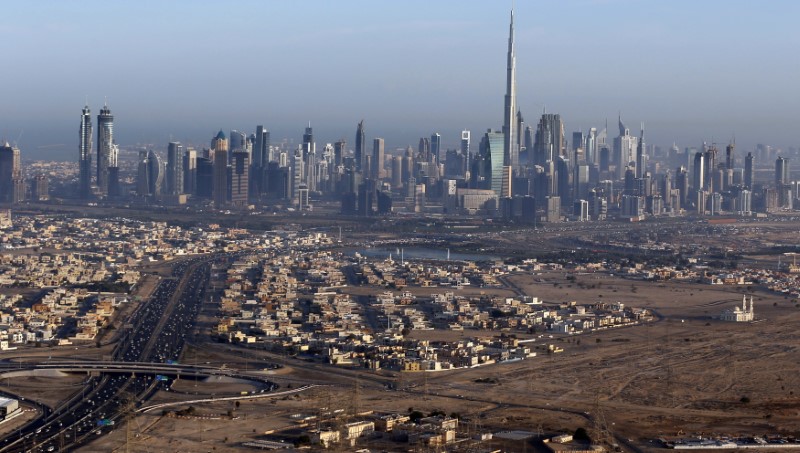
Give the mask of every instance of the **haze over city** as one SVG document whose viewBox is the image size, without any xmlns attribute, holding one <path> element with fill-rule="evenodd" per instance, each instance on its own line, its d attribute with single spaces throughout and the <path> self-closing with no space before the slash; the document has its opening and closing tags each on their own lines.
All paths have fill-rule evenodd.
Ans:
<svg viewBox="0 0 800 453">
<path fill-rule="evenodd" d="M 310 120 L 321 142 L 352 136 L 355 123 L 364 118 L 370 136 L 384 136 L 388 149 L 415 144 L 419 136 L 439 131 L 445 146 L 456 146 L 462 128 L 478 132 L 501 126 L 508 5 L 474 1 L 400 2 L 237 2 L 232 5 L 190 1 L 118 3 L 92 1 L 72 3 L 52 2 L 13 2 L 5 7 L 6 24 L 0 32 L 7 45 L 3 55 L 7 66 L 0 132 L 8 141 L 17 141 L 26 158 L 73 160 L 76 152 L 76 114 L 86 101 L 96 112 L 106 100 L 116 115 L 116 141 L 123 146 L 146 142 L 162 147 L 171 139 L 205 145 L 216 130 L 251 129 L 257 124 L 267 124 L 276 140 L 300 141 L 303 128 Z M 800 64 L 793 55 L 800 42 L 794 21 L 800 11 L 798 2 L 692 1 L 648 2 L 623 0 L 516 3 L 518 108 L 532 120 L 544 110 L 562 115 L 568 131 L 614 125 L 618 112 L 634 130 L 644 121 L 651 144 L 698 146 L 705 140 L 726 143 L 735 135 L 739 149 L 750 150 L 757 142 L 779 147 L 795 146 L 799 95 L 794 83 Z"/>
</svg>

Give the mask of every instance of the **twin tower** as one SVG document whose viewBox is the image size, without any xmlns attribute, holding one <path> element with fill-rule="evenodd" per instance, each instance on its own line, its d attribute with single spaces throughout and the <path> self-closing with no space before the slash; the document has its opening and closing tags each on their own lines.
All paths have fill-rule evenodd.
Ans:
<svg viewBox="0 0 800 453">
<path fill-rule="evenodd" d="M 104 105 L 97 117 L 97 154 L 96 169 L 93 176 L 92 168 L 93 128 L 90 108 L 86 105 L 82 110 L 79 134 L 79 195 L 81 199 L 89 199 L 95 195 L 102 198 L 119 195 L 119 174 L 118 159 L 119 149 L 113 138 L 113 124 L 114 118 L 108 106 Z"/>
</svg>

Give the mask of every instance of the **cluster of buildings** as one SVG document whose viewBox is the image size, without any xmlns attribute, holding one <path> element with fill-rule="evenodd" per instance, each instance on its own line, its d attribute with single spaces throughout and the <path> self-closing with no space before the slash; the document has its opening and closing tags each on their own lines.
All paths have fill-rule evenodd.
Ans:
<svg viewBox="0 0 800 453">
<path fill-rule="evenodd" d="M 635 324 L 651 317 L 647 310 L 629 308 L 620 303 L 579 304 L 575 302 L 546 306 L 536 299 L 520 299 L 486 295 L 466 297 L 457 295 L 454 283 L 485 284 L 484 276 L 542 268 L 537 262 L 515 265 L 465 263 L 436 265 L 411 262 L 376 261 L 374 267 L 365 258 L 354 258 L 329 251 L 312 249 L 265 256 L 252 255 L 233 263 L 224 276 L 225 282 L 220 302 L 223 315 L 217 326 L 217 335 L 226 341 L 264 344 L 275 349 L 323 357 L 331 364 L 376 369 L 385 368 L 406 371 L 429 371 L 476 366 L 535 357 L 537 349 L 542 352 L 558 352 L 554 345 L 538 344 L 536 338 L 522 340 L 511 334 L 553 333 L 569 335 L 601 329 Z M 495 331 L 503 334 L 466 337 L 453 341 L 420 340 L 408 336 L 413 330 L 436 330 L 457 331 Z M 410 292 L 378 291 L 390 284 L 404 286 L 447 286 L 450 290 L 427 297 L 415 296 Z M 347 284 L 376 289 L 374 295 L 362 296 L 350 294 Z M 387 280 L 386 275 L 398 276 Z"/>
<path fill-rule="evenodd" d="M 220 228 L 216 227 L 185 229 L 158 222 L 143 222 L 120 218 L 105 220 L 42 216 L 11 216 L 9 211 L 1 211 L 0 217 L 0 287 L 5 288 L 0 296 L 0 350 L 30 343 L 50 342 L 56 344 L 69 344 L 69 340 L 93 340 L 102 328 L 110 323 L 117 308 L 128 300 L 128 292 L 141 278 L 140 265 L 189 255 L 223 251 L 238 251 L 282 245 L 284 240 L 278 235 L 253 235 L 244 230 Z M 301 235 L 289 234 L 298 237 L 288 243 L 298 247 L 321 242 Z"/>
<path fill-rule="evenodd" d="M 386 152 L 384 138 L 374 138 L 368 150 L 364 120 L 358 123 L 353 150 L 344 139 L 317 149 L 312 126 L 306 127 L 302 143 L 292 150 L 285 141 L 272 144 L 269 130 L 260 124 L 254 133 L 218 131 L 208 147 L 196 148 L 176 142 L 168 143 L 166 156 L 148 148 L 140 148 L 132 179 L 120 175 L 119 148 L 113 140 L 113 116 L 106 105 L 97 117 L 97 168 L 92 167 L 92 120 L 88 106 L 82 110 L 80 134 L 79 193 L 82 198 L 149 200 L 168 205 L 192 201 L 211 203 L 217 208 L 243 208 L 267 204 L 287 206 L 299 210 L 313 210 L 313 200 L 340 201 L 342 213 L 365 216 L 396 211 L 480 214 L 529 222 L 585 221 L 612 218 L 640 220 L 649 215 L 672 215 L 690 211 L 701 215 L 741 214 L 792 209 L 800 194 L 800 186 L 791 177 L 788 157 L 777 156 L 772 147 L 761 145 L 741 161 L 736 156 L 734 143 L 727 145 L 724 154 L 713 144 L 694 149 L 647 147 L 643 130 L 637 137 L 619 120 L 619 135 L 610 140 L 607 128 L 573 133 L 571 145 L 565 135 L 563 122 L 559 114 L 544 113 L 535 128 L 528 126 L 515 106 L 516 85 L 513 76 L 507 86 L 506 117 L 502 131 L 488 131 L 482 136 L 477 151 L 473 153 L 470 131 L 463 131 L 458 147 L 447 150 L 439 133 L 420 138 L 418 147 Z M 775 157 L 774 181 L 757 180 L 756 170 Z M 513 25 L 509 42 L 509 72 L 515 72 Z M 31 190 L 33 199 L 46 199 L 47 176 L 41 175 L 44 192 Z M 0 171 L 3 161 L 0 148 Z"/>
<path fill-rule="evenodd" d="M 353 143 L 343 139 L 318 147 L 310 122 L 296 147 L 285 140 L 276 142 L 265 125 L 257 125 L 254 131 L 218 131 L 208 146 L 198 147 L 171 141 L 163 154 L 150 147 L 139 148 L 132 174 L 125 175 L 114 133 L 114 116 L 107 104 L 101 108 L 94 121 L 88 104 L 81 110 L 77 188 L 79 198 L 89 200 L 137 200 L 168 205 L 195 202 L 223 209 L 267 205 L 310 211 L 317 201 L 338 202 L 344 214 L 367 216 L 398 211 L 476 214 L 528 222 L 584 221 L 611 218 L 641 220 L 647 216 L 676 215 L 687 211 L 701 215 L 746 214 L 793 209 L 800 196 L 800 184 L 790 176 L 789 157 L 799 156 L 797 148 L 785 153 L 763 144 L 742 158 L 737 155 L 733 140 L 722 152 L 714 143 L 691 148 L 647 146 L 643 124 L 638 136 L 618 118 L 618 134 L 613 136 L 607 125 L 568 133 L 560 114 L 544 112 L 534 123 L 527 123 L 517 103 L 515 30 L 513 11 L 509 28 L 502 128 L 484 132 L 473 142 L 473 132 L 465 130 L 451 140 L 436 132 L 420 138 L 417 146 L 387 150 L 383 137 L 368 138 L 364 119 L 357 124 Z M 0 148 L 0 201 L 18 202 L 24 199 L 25 186 L 19 166 L 19 150 L 7 145 Z M 41 201 L 47 198 L 48 176 L 39 174 L 30 185 L 30 198 Z M 774 163 L 774 178 L 757 177 Z"/>
<path fill-rule="evenodd" d="M 206 227 L 184 228 L 163 222 L 142 222 L 124 218 L 102 219 L 74 218 L 42 215 L 38 216 L 14 216 L 13 225 L 0 230 L 0 248 L 8 250 L 19 250 L 35 249 L 53 253 L 31 259 L 54 260 L 52 265 L 69 264 L 77 260 L 101 263 L 99 268 L 82 267 L 79 274 L 86 274 L 91 268 L 98 272 L 120 272 L 120 266 L 133 265 L 143 262 L 166 260 L 179 256 L 253 247 L 269 241 L 265 238 L 252 236 L 246 230 L 232 229 L 221 229 L 214 225 Z M 23 272 L 27 267 L 13 262 L 8 271 Z M 87 278 L 80 275 L 64 277 L 72 280 Z M 58 273 L 72 272 L 69 267 L 62 270 L 59 266 Z M 220 240 L 225 244 L 220 247 Z M 19 256 L 22 252 L 13 254 Z"/>
<path fill-rule="evenodd" d="M 10 286 L 16 285 L 39 288 L 52 287 L 63 285 L 83 285 L 105 281 L 110 277 L 110 269 L 101 261 L 91 256 L 83 256 L 78 253 L 61 253 L 20 254 L 0 253 L 0 285 Z M 136 272 L 134 282 L 138 277 Z"/>
<path fill-rule="evenodd" d="M 346 444 L 353 447 L 361 440 L 367 439 L 376 442 L 402 443 L 433 448 L 441 448 L 455 442 L 459 423 L 459 419 L 443 415 L 433 415 L 412 421 L 410 415 L 404 414 L 366 411 L 358 414 L 357 420 L 346 423 L 340 423 L 332 419 L 328 413 L 305 416 L 297 414 L 302 419 L 302 423 L 307 423 L 324 417 L 326 422 L 308 431 L 312 443 L 328 448 L 335 445 Z"/>
<path fill-rule="evenodd" d="M 382 261 L 364 259 L 359 262 L 355 270 L 356 275 L 360 276 L 362 281 L 371 285 L 392 288 L 402 288 L 406 286 L 435 287 L 452 287 L 457 288 L 465 286 L 498 286 L 499 283 L 496 278 L 502 271 L 503 265 L 492 265 L 480 268 L 475 262 L 464 261 L 442 262 L 421 262 L 401 260 L 396 260 L 391 257 Z"/>
<path fill-rule="evenodd" d="M 43 172 L 37 172 L 30 174 L 27 183 L 21 163 L 21 153 L 19 148 L 6 141 L 0 147 L 0 203 L 10 204 L 22 202 L 26 200 L 45 201 L 49 199 L 48 176 Z"/>
<path fill-rule="evenodd" d="M 69 284 L 40 286 L 36 283 L 19 281 L 39 290 L 39 294 L 28 293 L 28 297 L 18 294 L 0 296 L 0 350 L 12 349 L 20 345 L 38 343 L 50 343 L 60 345 L 71 344 L 69 340 L 93 340 L 100 329 L 108 325 L 118 306 L 128 301 L 126 293 L 117 294 L 106 292 L 90 291 L 83 287 L 76 287 Z M 113 284 L 118 281 L 103 280 Z"/>
</svg>

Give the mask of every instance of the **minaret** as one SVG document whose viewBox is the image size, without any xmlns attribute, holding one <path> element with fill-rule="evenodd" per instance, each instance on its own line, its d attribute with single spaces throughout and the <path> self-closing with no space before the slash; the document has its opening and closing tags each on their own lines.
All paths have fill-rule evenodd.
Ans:
<svg viewBox="0 0 800 453">
<path fill-rule="evenodd" d="M 504 108 L 504 123 L 502 131 L 504 134 L 504 165 L 509 165 L 516 170 L 519 166 L 519 150 L 516 144 L 515 124 L 516 120 L 516 63 L 514 45 L 514 17 L 512 8 L 510 20 L 507 61 L 507 83 Z"/>
</svg>

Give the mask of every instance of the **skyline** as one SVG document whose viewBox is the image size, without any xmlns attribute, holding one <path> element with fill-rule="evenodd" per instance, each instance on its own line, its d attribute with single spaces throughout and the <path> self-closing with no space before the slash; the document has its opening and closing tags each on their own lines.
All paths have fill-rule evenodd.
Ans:
<svg viewBox="0 0 800 453">
<path fill-rule="evenodd" d="M 26 158 L 76 159 L 78 118 L 86 99 L 93 112 L 98 112 L 106 99 L 116 118 L 115 136 L 122 147 L 145 142 L 164 149 L 170 139 L 207 147 L 216 129 L 254 131 L 256 124 L 265 124 L 276 142 L 287 138 L 298 144 L 309 120 L 320 143 L 345 138 L 352 150 L 352 131 L 363 117 L 367 138 L 384 137 L 388 150 L 409 145 L 434 132 L 442 134 L 444 147 L 456 147 L 462 128 L 477 134 L 502 127 L 503 67 L 506 59 L 509 6 L 490 8 L 476 1 L 369 5 L 363 1 L 332 4 L 317 2 L 302 10 L 291 4 L 240 2 L 237 9 L 229 12 L 210 2 L 122 5 L 87 2 L 76 6 L 47 2 L 10 5 L 11 26 L 1 32 L 18 42 L 5 56 L 18 70 L 10 72 L 0 129 L 4 139 L 18 143 Z M 784 148 L 800 144 L 790 133 L 798 118 L 796 94 L 790 80 L 800 65 L 784 57 L 800 42 L 789 19 L 799 7 L 789 2 L 772 2 L 774 13 L 744 2 L 711 1 L 698 5 L 683 1 L 643 8 L 632 0 L 589 0 L 560 5 L 516 3 L 517 104 L 529 124 L 535 124 L 544 107 L 564 118 L 567 133 L 613 123 L 619 111 L 627 124 L 646 123 L 649 144 L 699 146 L 703 140 L 726 144 L 735 134 L 740 149 L 750 149 L 758 142 Z M 74 64 L 76 48 L 90 61 L 107 65 Z"/>
</svg>

